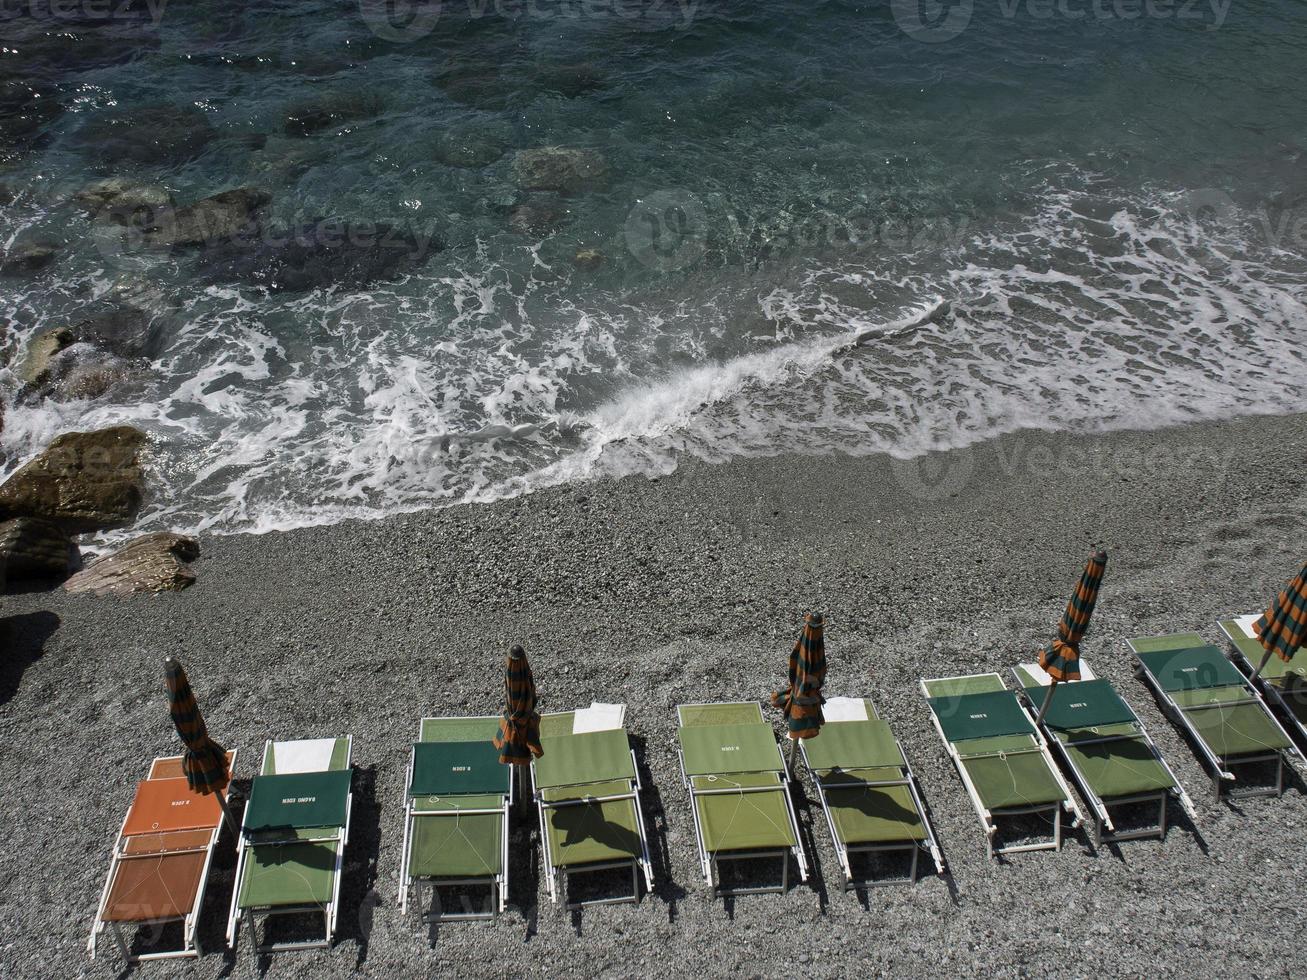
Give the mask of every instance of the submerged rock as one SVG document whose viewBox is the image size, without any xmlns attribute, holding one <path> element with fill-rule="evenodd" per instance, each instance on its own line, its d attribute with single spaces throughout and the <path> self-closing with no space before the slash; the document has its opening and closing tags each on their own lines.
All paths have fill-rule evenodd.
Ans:
<svg viewBox="0 0 1307 980">
<path fill-rule="evenodd" d="M 135 538 L 113 553 L 97 559 L 65 582 L 64 589 L 71 593 L 113 594 L 122 595 L 144 592 L 179 591 L 193 584 L 196 577 L 189 564 L 199 557 L 200 549 L 196 539 L 169 532 L 159 532 Z"/>
<path fill-rule="evenodd" d="M 0 572 L 7 587 L 19 582 L 62 579 L 78 566 L 79 550 L 64 529 L 52 522 L 36 518 L 20 517 L 0 522 Z"/>
<path fill-rule="evenodd" d="M 218 134 L 205 113 L 194 106 L 177 106 L 165 104 L 115 110 L 96 116 L 83 125 L 76 135 L 76 142 L 88 155 L 111 164 L 179 165 L 197 158 Z"/>
<path fill-rule="evenodd" d="M 584 249 L 576 252 L 573 261 L 576 267 L 585 271 L 592 271 L 598 269 L 605 261 L 605 256 L 601 251 L 593 249 Z"/>
<path fill-rule="evenodd" d="M 590 63 L 577 63 L 573 64 L 547 64 L 538 66 L 532 71 L 537 84 L 544 89 L 555 92 L 569 99 L 573 99 L 603 88 L 605 84 L 604 76 L 598 67 Z"/>
<path fill-rule="evenodd" d="M 362 94 L 342 94 L 294 107 L 287 113 L 283 128 L 286 135 L 300 137 L 307 136 L 354 121 L 373 118 L 383 112 L 383 104 L 378 98 Z"/>
<path fill-rule="evenodd" d="M 0 254 L 0 276 L 11 277 L 33 276 L 45 269 L 53 263 L 57 255 L 57 247 L 53 244 L 41 242 L 27 242 L 18 244 Z"/>
<path fill-rule="evenodd" d="M 396 277 L 419 267 L 444 246 L 436 238 L 417 235 L 392 226 L 332 218 L 316 220 L 293 228 L 268 228 L 255 239 L 237 237 L 210 247 L 201 255 L 203 274 L 209 282 L 241 282 L 259 285 L 274 291 L 299 291 L 336 286 L 353 288 Z"/>
<path fill-rule="evenodd" d="M 448 166 L 467 169 L 486 167 L 500 160 L 508 150 L 508 140 L 499 134 L 484 128 L 468 128 L 445 133 L 438 142 L 435 155 L 439 162 Z"/>
<path fill-rule="evenodd" d="M 271 201 L 271 195 L 263 191 L 250 188 L 241 188 L 223 192 L 201 200 L 190 206 L 158 212 L 153 222 L 141 229 L 144 242 L 154 247 L 176 247 L 205 245 L 241 234 L 248 234 L 255 230 L 257 214 Z"/>
<path fill-rule="evenodd" d="M 519 204 L 510 211 L 509 224 L 513 231 L 526 236 L 538 236 L 550 234 L 570 218 L 570 211 L 557 200 L 549 199 L 538 199 Z"/>
<path fill-rule="evenodd" d="M 55 85 L 26 78 L 0 79 L 0 143 L 9 142 L 21 143 L 30 140 L 38 134 L 42 127 L 56 118 L 64 111 Z"/>
<path fill-rule="evenodd" d="M 574 192 L 603 177 L 607 172 L 607 162 L 601 154 L 593 150 L 559 147 L 544 147 L 518 151 L 513 163 L 513 172 L 520 186 L 528 190 L 550 190 L 564 192 Z"/>
<path fill-rule="evenodd" d="M 95 220 L 101 220 L 120 225 L 137 225 L 153 220 L 153 216 L 173 207 L 172 197 L 168 190 L 161 185 L 136 182 L 127 178 L 116 177 L 96 181 L 84 187 L 73 195 L 73 201 Z"/>
<path fill-rule="evenodd" d="M 147 441 L 144 433 L 130 426 L 118 426 L 91 432 L 74 432 L 59 436 L 40 454 L 21 467 L 0 488 L 0 519 L 34 517 L 53 522 L 66 533 L 76 534 L 125 526 L 134 519 L 143 502 L 145 489 L 140 453 Z"/>
<path fill-rule="evenodd" d="M 87 313 L 70 326 L 76 341 L 91 344 L 111 354 L 124 358 L 155 357 L 160 351 L 161 341 L 152 325 L 153 317 L 145 311 L 135 306 L 111 301 L 104 301 L 89 308 Z"/>
</svg>

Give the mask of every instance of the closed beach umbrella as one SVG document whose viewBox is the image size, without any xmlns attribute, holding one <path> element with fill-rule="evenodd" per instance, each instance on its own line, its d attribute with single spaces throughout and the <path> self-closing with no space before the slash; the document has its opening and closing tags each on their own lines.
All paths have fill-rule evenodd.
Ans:
<svg viewBox="0 0 1307 980">
<path fill-rule="evenodd" d="M 1290 661 L 1298 649 L 1307 645 L 1307 564 L 1279 595 L 1277 599 L 1254 624 L 1254 630 L 1266 653 L 1253 676 L 1259 674 L 1273 653 L 1286 662 Z"/>
<path fill-rule="evenodd" d="M 524 650 L 521 646 L 514 646 L 510 652 L 505 671 L 506 704 L 493 744 L 500 752 L 500 762 L 507 765 L 522 766 L 529 765 L 533 757 L 539 757 L 543 754 L 539 731 L 540 719 L 536 710 L 536 689 L 531 669 Z"/>
<path fill-rule="evenodd" d="M 169 656 L 165 661 L 165 675 L 171 718 L 186 748 L 182 764 L 183 772 L 191 789 L 202 794 L 217 793 L 217 798 L 229 823 L 231 819 L 222 791 L 229 781 L 228 763 L 226 751 L 210 738 L 186 674 L 180 662 Z"/>
<path fill-rule="evenodd" d="M 794 741 L 818 736 L 823 721 L 821 691 L 826 672 L 822 613 L 806 614 L 803 630 L 790 655 L 787 688 L 773 694 L 771 699 L 773 706 L 781 710 L 787 721 L 787 737 Z"/>
<path fill-rule="evenodd" d="M 1058 628 L 1058 636 L 1050 646 L 1040 651 L 1039 665 L 1053 679 L 1039 714 L 1041 720 L 1051 700 L 1056 683 L 1080 679 L 1079 646 L 1088 627 L 1095 606 L 1100 585 L 1105 571 L 1107 556 L 1104 551 L 1098 550 L 1090 555 L 1078 586 L 1067 606 Z"/>
</svg>

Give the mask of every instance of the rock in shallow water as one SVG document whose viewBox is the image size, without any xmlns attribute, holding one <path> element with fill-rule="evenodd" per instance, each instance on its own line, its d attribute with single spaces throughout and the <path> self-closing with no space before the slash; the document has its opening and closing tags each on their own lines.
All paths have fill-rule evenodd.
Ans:
<svg viewBox="0 0 1307 980">
<path fill-rule="evenodd" d="M 89 120 L 76 134 L 76 143 L 90 156 L 111 165 L 120 165 L 124 163 L 176 166 L 197 158 L 218 134 L 203 111 L 192 106 L 153 105 L 104 113 Z"/>
<path fill-rule="evenodd" d="M 113 553 L 98 559 L 66 581 L 64 587 L 67 592 L 124 595 L 142 592 L 179 591 L 193 584 L 196 577 L 189 564 L 199 556 L 199 545 L 196 539 L 169 532 L 159 532 L 135 538 Z"/>
<path fill-rule="evenodd" d="M 296 106 L 287 113 L 283 128 L 287 136 L 307 136 L 340 126 L 344 123 L 372 118 L 380 114 L 384 108 L 381 101 L 374 97 L 362 94 L 345 93 L 326 97 L 316 102 Z"/>
<path fill-rule="evenodd" d="M 93 182 L 72 195 L 73 201 L 95 220 L 106 221 L 121 225 L 138 224 L 172 206 L 172 196 L 162 185 L 137 182 L 126 178 L 115 177 Z"/>
<path fill-rule="evenodd" d="M 276 291 L 298 291 L 336 286 L 355 288 L 396 277 L 417 268 L 445 246 L 437 239 L 390 226 L 363 221 L 351 222 L 335 218 L 318 220 L 291 228 L 265 228 L 256 238 L 236 237 L 209 247 L 201 255 L 202 278 L 210 282 L 244 282 Z"/>
<path fill-rule="evenodd" d="M 20 517 L 0 522 L 0 580 L 7 586 L 18 582 L 63 578 L 78 565 L 79 550 L 62 528 L 52 522 L 34 518 Z"/>
<path fill-rule="evenodd" d="M 544 147 L 518 151 L 513 163 L 513 172 L 520 186 L 528 190 L 549 190 L 565 192 L 574 192 L 603 177 L 608 171 L 606 159 L 596 151 L 583 149 L 560 147 Z"/>
<path fill-rule="evenodd" d="M 198 246 L 252 232 L 259 212 L 271 201 L 271 194 L 252 188 L 239 188 L 211 196 L 186 207 L 159 210 L 151 223 L 141 229 L 143 238 L 149 246 L 160 247 Z"/>
<path fill-rule="evenodd" d="M 65 533 L 74 534 L 125 526 L 136 517 L 144 498 L 144 477 L 139 454 L 147 440 L 143 432 L 127 425 L 88 432 L 68 433 L 55 438 L 45 450 L 20 468 L 0 488 L 0 518 L 34 517 L 53 522 Z"/>
<path fill-rule="evenodd" d="M 11 277 L 22 277 L 35 275 L 45 269 L 54 262 L 57 254 L 57 247 L 51 244 L 36 242 L 19 243 L 0 254 L 0 276 Z"/>
</svg>

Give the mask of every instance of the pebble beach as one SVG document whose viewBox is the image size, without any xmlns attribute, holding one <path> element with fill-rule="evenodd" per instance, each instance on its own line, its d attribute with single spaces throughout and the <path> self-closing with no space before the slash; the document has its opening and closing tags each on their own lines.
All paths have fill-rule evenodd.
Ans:
<svg viewBox="0 0 1307 980">
<path fill-rule="evenodd" d="M 264 740 L 354 734 L 355 799 L 337 942 L 331 949 L 257 958 L 245 934 L 233 954 L 222 943 L 233 873 L 233 840 L 224 835 L 205 901 L 201 959 L 140 965 L 139 976 L 231 977 L 438 976 L 1291 976 L 1299 970 L 1307 808 L 1300 774 L 1281 796 L 1217 802 L 1206 770 L 1130 669 L 1126 637 L 1193 630 L 1218 643 L 1217 618 L 1261 609 L 1299 566 L 1307 533 L 1307 416 L 1293 414 L 1097 436 L 1022 432 L 904 463 L 886 456 L 787 456 L 715 466 L 689 460 L 671 476 L 580 482 L 505 501 L 259 535 L 202 536 L 195 585 L 183 592 L 121 599 L 38 591 L 6 596 L 0 609 L 0 804 L 8 841 L 0 856 L 0 976 L 123 976 L 110 939 L 90 961 L 85 946 L 116 830 L 150 759 L 179 750 L 164 700 L 162 658 L 183 660 L 214 738 L 238 752 L 236 788 L 246 786 Z M 514 815 L 508 910 L 494 922 L 427 927 L 397 910 L 406 752 L 421 716 L 496 713 L 504 654 L 513 642 L 528 648 L 544 712 L 622 700 L 643 777 L 656 887 L 637 904 L 567 912 L 547 899 L 533 814 Z M 826 614 L 827 695 L 870 696 L 893 726 L 920 780 L 949 870 L 909 886 L 843 893 L 827 829 L 810 785 L 796 802 L 813 876 L 785 893 L 714 901 L 697 868 L 693 826 L 675 755 L 675 705 L 704 700 L 761 700 L 784 682 L 786 659 L 808 610 Z M 921 677 L 995 670 L 1005 675 L 1049 639 L 1090 548 L 1106 548 L 1111 560 L 1082 655 L 1126 696 L 1195 802 L 1196 823 L 1172 805 L 1166 839 L 1095 847 L 1081 829 L 1060 850 L 987 860 L 982 832 L 916 685 Z"/>
</svg>

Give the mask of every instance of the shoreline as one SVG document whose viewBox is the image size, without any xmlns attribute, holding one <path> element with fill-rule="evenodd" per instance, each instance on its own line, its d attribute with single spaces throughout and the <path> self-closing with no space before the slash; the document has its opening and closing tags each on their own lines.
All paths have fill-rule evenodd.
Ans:
<svg viewBox="0 0 1307 980">
<path fill-rule="evenodd" d="M 108 945 L 92 964 L 84 948 L 116 828 L 151 757 L 176 751 L 163 694 L 161 658 L 171 653 L 184 662 L 213 736 L 243 757 L 238 776 L 248 777 L 262 739 L 355 734 L 356 827 L 347 853 L 338 943 L 332 950 L 272 956 L 268 976 L 374 973 L 633 975 L 662 965 L 669 973 L 783 975 L 801 946 L 806 975 L 835 977 L 857 972 L 1068 975 L 1237 971 L 1288 975 L 1297 962 L 1283 938 L 1307 926 L 1298 898 L 1307 863 L 1299 832 L 1307 820 L 1301 776 L 1281 797 L 1216 803 L 1200 762 L 1128 669 L 1124 638 L 1193 629 L 1215 642 L 1217 617 L 1261 608 L 1301 565 L 1307 533 L 1307 414 L 1083 436 L 1027 431 L 905 462 L 884 456 L 778 457 L 712 465 L 689 460 L 671 476 L 564 485 L 517 498 L 281 532 L 202 537 L 196 585 L 178 594 L 120 599 L 37 592 L 4 597 L 9 659 L 0 670 L 0 777 L 13 844 L 0 861 L 11 888 L 0 917 L 11 941 L 0 953 L 6 976 L 119 974 Z M 656 889 L 638 905 L 590 909 L 577 918 L 550 904 L 520 817 L 512 840 L 510 909 L 491 926 L 443 925 L 435 938 L 396 908 L 406 747 L 421 715 L 495 713 L 504 651 L 517 641 L 529 650 L 544 711 L 623 700 L 646 782 Z M 783 680 L 786 659 L 807 610 L 826 614 L 829 694 L 871 695 L 893 726 L 921 781 L 950 874 L 859 898 L 841 892 L 824 821 L 811 790 L 799 810 L 815 877 L 782 896 L 741 896 L 728 914 L 698 876 L 691 819 L 674 758 L 675 704 L 698 700 L 762 699 Z M 980 828 L 915 686 L 919 677 L 1011 668 L 1050 637 L 1090 547 L 1103 545 L 1111 557 L 1084 656 L 1133 706 L 1199 809 L 1195 827 L 1173 806 L 1167 839 L 1093 848 L 1080 831 L 1060 851 L 987 862 Z M 254 976 L 259 968 L 245 937 L 230 964 L 220 942 L 231 885 L 231 838 L 223 839 L 200 930 L 209 954 L 168 974 Z"/>
</svg>

